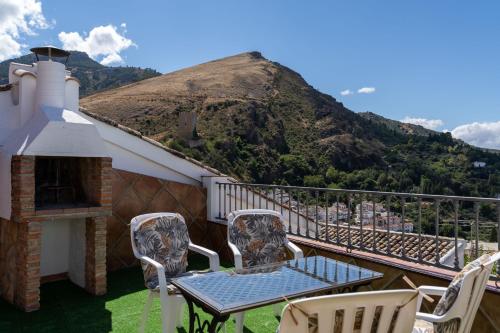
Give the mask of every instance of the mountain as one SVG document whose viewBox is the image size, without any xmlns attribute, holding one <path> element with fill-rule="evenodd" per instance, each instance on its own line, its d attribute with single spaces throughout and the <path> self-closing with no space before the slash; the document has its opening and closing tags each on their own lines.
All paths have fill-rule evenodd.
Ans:
<svg viewBox="0 0 500 333">
<path fill-rule="evenodd" d="M 439 134 L 437 132 L 423 127 L 423 126 L 406 123 L 401 122 L 389 119 L 371 112 L 361 112 L 357 113 L 364 118 L 382 125 L 384 125 L 388 128 L 402 134 L 424 136 L 435 135 Z"/>
<path fill-rule="evenodd" d="M 473 147 L 452 139 L 450 134 L 433 132 L 414 125 L 404 124 L 372 114 L 358 114 L 346 108 L 332 97 L 313 88 L 296 72 L 278 63 L 267 60 L 259 52 L 251 52 L 220 59 L 89 96 L 81 100 L 82 107 L 121 123 L 240 179 L 251 182 L 366 189 L 488 196 L 500 193 L 500 156 Z M 193 132 L 197 142 L 193 144 L 177 137 L 179 113 L 194 110 L 197 115 L 197 126 Z M 473 168 L 473 161 L 486 161 L 486 168 Z"/>
<path fill-rule="evenodd" d="M 89 57 L 86 53 L 72 50 L 67 65 L 73 76 L 79 79 L 81 84 L 80 91 L 80 96 L 85 96 L 103 90 L 117 87 L 149 78 L 162 75 L 155 70 L 147 68 L 144 69 L 136 67 L 110 67 L 102 65 Z M 0 84 L 8 83 L 8 69 L 11 62 L 27 64 L 32 64 L 35 60 L 34 54 L 28 54 L 21 57 L 0 62 Z"/>
</svg>

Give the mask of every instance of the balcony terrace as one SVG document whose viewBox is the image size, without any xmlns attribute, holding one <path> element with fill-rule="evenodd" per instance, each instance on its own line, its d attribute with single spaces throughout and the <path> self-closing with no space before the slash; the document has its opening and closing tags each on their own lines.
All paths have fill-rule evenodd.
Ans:
<svg viewBox="0 0 500 333">
<path fill-rule="evenodd" d="M 219 253 L 224 253 L 225 231 L 225 218 L 231 210 L 258 208 L 278 210 L 288 221 L 288 237 L 303 249 L 305 255 L 322 255 L 384 273 L 384 280 L 373 282 L 371 289 L 376 290 L 408 288 L 402 277 L 407 276 L 418 285 L 447 286 L 449 282 L 465 264 L 485 253 L 492 253 L 499 250 L 500 199 L 416 194 L 299 187 L 240 183 L 213 179 L 208 187 L 208 219 L 218 224 L 220 242 Z M 494 305 L 500 303 L 499 275 L 492 275 L 474 323 L 473 332 L 500 332 L 499 309 Z M 397 232 L 393 228 L 393 216 L 413 225 L 413 232 L 408 232 L 402 226 Z M 368 206 L 372 209 L 370 222 L 356 218 L 356 214 L 363 214 L 363 208 Z M 426 311 L 432 312 L 432 305 L 426 303 Z"/>
<path fill-rule="evenodd" d="M 488 250 L 480 247 L 484 238 L 494 233 L 492 227 L 498 228 L 499 199 L 454 197 L 396 193 L 374 192 L 235 183 L 226 177 L 209 177 L 204 180 L 205 189 L 171 182 L 161 182 L 152 178 L 114 170 L 113 175 L 114 188 L 123 190 L 113 191 L 113 215 L 108 222 L 108 271 L 108 294 L 103 296 L 91 296 L 67 281 L 52 281 L 42 278 L 41 311 L 27 315 L 1 302 L 0 330 L 11 331 L 21 322 L 23 332 L 60 332 L 85 330 L 91 332 L 136 332 L 147 293 L 138 263 L 132 257 L 127 236 L 117 236 L 120 227 L 128 233 L 127 219 L 123 217 L 146 211 L 176 211 L 187 216 L 188 225 L 193 241 L 213 249 L 220 255 L 225 270 L 231 267 L 232 257 L 227 246 L 226 216 L 230 211 L 248 208 L 266 208 L 279 211 L 288 222 L 289 239 L 302 248 L 305 256 L 321 255 L 384 273 L 384 278 L 360 290 L 379 290 L 408 288 L 402 277 L 407 276 L 417 285 L 446 286 L 463 264 Z M 497 305 L 500 300 L 500 289 L 494 285 L 498 278 L 492 275 L 475 320 L 472 332 L 498 332 L 500 327 L 500 311 Z M 373 213 L 373 223 L 356 224 L 356 204 L 368 200 L 375 201 L 385 210 L 388 217 L 400 216 L 402 221 L 412 220 L 414 232 L 388 230 L 385 224 L 377 224 L 377 212 Z M 273 332 L 279 323 L 270 306 L 248 312 L 245 332 Z M 149 333 L 160 329 L 159 303 L 155 303 L 147 327 Z M 190 268 L 208 268 L 206 260 L 196 256 L 189 258 Z M 136 199 L 141 194 L 141 206 L 131 207 L 131 196 Z M 424 303 L 424 311 L 432 311 L 433 304 Z M 433 235 L 424 232 L 431 221 Z M 183 327 L 177 332 L 187 332 L 187 315 Z M 233 331 L 234 321 L 228 321 L 228 332 Z M 495 209 L 485 209 L 485 204 Z M 347 207 L 342 214 L 341 207 Z"/>
</svg>

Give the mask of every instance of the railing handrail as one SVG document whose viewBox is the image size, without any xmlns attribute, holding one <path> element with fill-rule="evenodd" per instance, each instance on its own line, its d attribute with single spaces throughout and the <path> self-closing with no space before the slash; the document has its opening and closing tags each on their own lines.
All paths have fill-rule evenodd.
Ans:
<svg viewBox="0 0 500 333">
<path fill-rule="evenodd" d="M 459 201 L 466 201 L 483 202 L 500 204 L 500 199 L 496 198 L 477 197 L 455 196 L 441 195 L 425 194 L 413 193 L 397 192 L 375 191 L 363 190 L 341 189 L 314 187 L 295 186 L 285 185 L 263 184 L 228 182 L 215 182 L 219 185 L 232 185 L 253 187 L 284 188 L 282 189 L 297 190 L 322 191 L 344 193 L 362 194 L 387 196 L 408 197 L 412 197 L 424 199 L 444 200 Z"/>
</svg>

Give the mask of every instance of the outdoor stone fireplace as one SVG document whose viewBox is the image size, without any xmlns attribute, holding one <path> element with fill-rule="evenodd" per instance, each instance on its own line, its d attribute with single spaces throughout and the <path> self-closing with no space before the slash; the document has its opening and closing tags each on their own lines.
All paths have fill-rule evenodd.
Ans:
<svg viewBox="0 0 500 333">
<path fill-rule="evenodd" d="M 67 71 L 63 62 L 56 59 L 69 56 L 69 52 L 51 47 L 33 48 L 38 61 L 31 65 L 11 63 L 9 67 L 9 85 L 17 88 L 4 91 L 0 103 L 2 114 L 0 122 L 0 293 L 3 298 L 26 311 L 39 309 L 40 283 L 67 278 L 96 296 L 106 293 L 106 221 L 111 212 L 112 200 L 111 161 L 105 143 L 94 124 L 78 114 L 79 82 Z"/>
<path fill-rule="evenodd" d="M 27 311 L 39 309 L 39 288 L 41 282 L 67 278 L 92 294 L 99 295 L 106 293 L 106 219 L 111 213 L 111 159 L 106 157 L 94 158 L 85 157 L 68 159 L 27 156 L 13 156 L 11 164 L 11 190 L 12 213 L 10 221 L 2 221 L 0 257 L 2 296 L 8 301 Z M 53 166 L 48 170 L 41 170 L 48 166 L 51 160 L 65 171 L 58 170 Z M 55 173 L 57 182 L 53 183 Z M 57 196 L 55 191 L 62 191 Z M 48 187 L 49 193 L 44 192 Z"/>
</svg>

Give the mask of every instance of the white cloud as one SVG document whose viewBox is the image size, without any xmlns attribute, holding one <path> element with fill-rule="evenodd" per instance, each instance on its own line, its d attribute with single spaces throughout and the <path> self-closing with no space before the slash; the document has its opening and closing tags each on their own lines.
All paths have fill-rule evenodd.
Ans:
<svg viewBox="0 0 500 333">
<path fill-rule="evenodd" d="M 37 29 L 46 29 L 51 26 L 47 21 L 42 12 L 42 5 L 40 1 L 36 0 L 0 0 L 0 62 L 11 57 L 20 55 L 23 45 L 19 42 L 19 38 L 24 34 L 29 35 L 35 35 Z"/>
<path fill-rule="evenodd" d="M 112 53 L 102 59 L 100 63 L 103 65 L 107 66 L 112 64 L 123 63 L 123 61 L 122 57 L 118 54 L 116 53 Z"/>
<path fill-rule="evenodd" d="M 81 35 L 77 32 L 61 32 L 58 36 L 63 45 L 63 48 L 70 50 L 76 50 L 86 52 L 91 58 L 96 59 L 103 58 L 99 61 L 104 65 L 109 65 L 123 62 L 120 52 L 127 49 L 132 46 L 135 46 L 134 42 L 118 32 L 116 27 L 112 25 L 94 27 L 87 35 Z M 123 22 L 122 27 L 127 27 Z"/>
<path fill-rule="evenodd" d="M 466 142 L 475 146 L 486 148 L 500 149 L 500 121 L 495 122 L 486 122 L 482 123 L 476 122 L 468 124 L 461 125 L 457 127 L 451 131 L 453 137 L 460 139 Z"/>
<path fill-rule="evenodd" d="M 376 90 L 376 88 L 374 87 L 363 87 L 357 90 L 359 91 L 356 91 L 360 94 L 370 94 L 375 92 Z"/>
<path fill-rule="evenodd" d="M 14 56 L 20 55 L 21 51 L 21 45 L 9 35 L 6 34 L 2 35 L 0 33 L 0 61 L 10 58 Z"/>
<path fill-rule="evenodd" d="M 415 118 L 406 116 L 402 121 L 400 122 L 423 126 L 424 127 L 428 129 L 434 130 L 444 125 L 444 123 L 441 119 L 437 119 Z"/>
<path fill-rule="evenodd" d="M 352 95 L 353 93 L 351 90 L 347 89 L 342 91 L 339 93 L 343 96 Z"/>
</svg>

